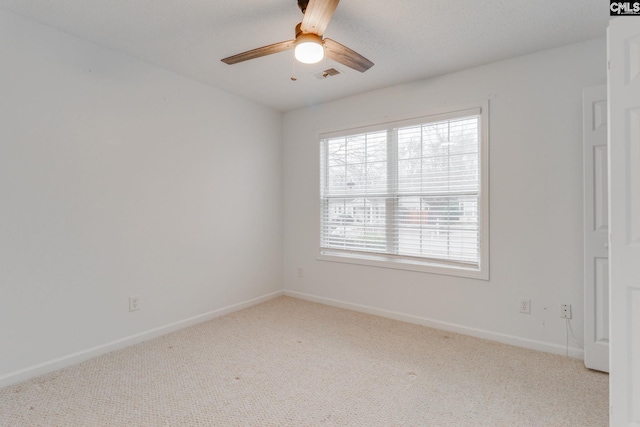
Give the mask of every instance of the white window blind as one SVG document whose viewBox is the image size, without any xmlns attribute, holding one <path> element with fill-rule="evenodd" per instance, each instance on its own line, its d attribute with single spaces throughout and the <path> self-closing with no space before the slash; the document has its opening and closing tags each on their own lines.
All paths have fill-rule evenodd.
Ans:
<svg viewBox="0 0 640 427">
<path fill-rule="evenodd" d="M 481 146 L 482 138 L 480 109 L 465 111 L 367 129 L 321 136 L 321 251 L 353 257 L 358 255 L 379 254 L 388 257 L 412 259 L 469 268 L 479 268 L 481 261 Z"/>
</svg>

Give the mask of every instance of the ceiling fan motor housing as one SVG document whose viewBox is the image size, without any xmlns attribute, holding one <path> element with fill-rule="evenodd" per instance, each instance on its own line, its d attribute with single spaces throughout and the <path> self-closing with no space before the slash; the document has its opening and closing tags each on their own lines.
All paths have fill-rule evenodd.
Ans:
<svg viewBox="0 0 640 427">
<path fill-rule="evenodd" d="M 304 32 L 301 28 L 302 23 L 298 23 L 295 28 L 295 36 L 296 42 L 298 41 L 299 37 L 309 35 L 314 36 L 318 39 L 315 40 L 322 40 L 322 37 L 314 33 L 310 33 Z"/>
<path fill-rule="evenodd" d="M 307 11 L 306 10 L 309 0 L 298 0 L 298 5 L 303 14 Z"/>
<path fill-rule="evenodd" d="M 296 36 L 296 42 L 295 40 L 296 45 L 298 45 L 307 42 L 311 42 L 316 43 L 322 45 L 322 37 L 312 33 L 300 33 L 300 34 Z"/>
</svg>

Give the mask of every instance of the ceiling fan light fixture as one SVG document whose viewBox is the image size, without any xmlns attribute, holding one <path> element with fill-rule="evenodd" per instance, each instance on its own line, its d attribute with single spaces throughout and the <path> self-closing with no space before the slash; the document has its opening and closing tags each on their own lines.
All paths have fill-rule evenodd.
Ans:
<svg viewBox="0 0 640 427">
<path fill-rule="evenodd" d="M 321 61 L 324 57 L 324 49 L 321 37 L 315 34 L 307 34 L 301 34 L 296 38 L 295 57 L 299 62 L 307 64 L 313 64 Z"/>
<path fill-rule="evenodd" d="M 360 72 L 365 72 L 374 65 L 371 61 L 349 48 L 329 38 L 323 38 L 324 33 L 340 0 L 298 0 L 298 5 L 304 15 L 303 19 L 295 28 L 295 39 L 272 44 L 264 46 L 224 58 L 221 61 L 230 65 L 290 50 L 295 48 L 295 59 L 301 63 L 312 64 L 318 63 L 326 56 L 333 61 Z M 322 73 L 322 78 L 327 77 Z"/>
</svg>

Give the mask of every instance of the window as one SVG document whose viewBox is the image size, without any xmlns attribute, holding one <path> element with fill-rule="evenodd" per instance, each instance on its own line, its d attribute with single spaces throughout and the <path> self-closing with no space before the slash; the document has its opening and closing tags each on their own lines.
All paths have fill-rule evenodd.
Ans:
<svg viewBox="0 0 640 427">
<path fill-rule="evenodd" d="M 486 104 L 481 108 L 464 109 L 419 118 L 320 135 L 321 152 L 320 163 L 321 174 L 320 259 L 416 270 L 488 279 L 488 252 L 487 141 Z"/>
</svg>

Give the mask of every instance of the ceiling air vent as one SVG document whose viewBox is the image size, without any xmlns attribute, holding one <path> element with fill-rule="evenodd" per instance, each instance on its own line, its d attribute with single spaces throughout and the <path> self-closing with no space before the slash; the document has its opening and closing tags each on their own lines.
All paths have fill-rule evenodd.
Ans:
<svg viewBox="0 0 640 427">
<path fill-rule="evenodd" d="M 328 69 L 314 73 L 312 74 L 318 79 L 324 79 L 328 77 L 335 76 L 341 74 L 341 72 L 335 68 L 334 69 L 333 67 Z"/>
</svg>

